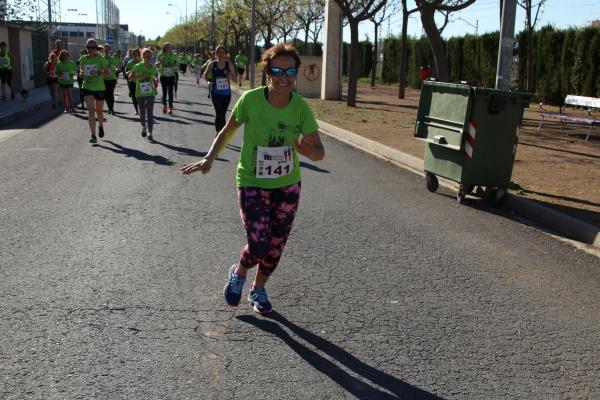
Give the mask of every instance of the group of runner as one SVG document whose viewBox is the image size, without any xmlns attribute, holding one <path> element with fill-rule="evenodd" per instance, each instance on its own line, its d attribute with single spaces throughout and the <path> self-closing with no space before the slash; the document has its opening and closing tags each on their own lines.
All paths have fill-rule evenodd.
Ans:
<svg viewBox="0 0 600 400">
<path fill-rule="evenodd" d="M 180 168 L 184 175 L 199 171 L 205 174 L 209 172 L 215 159 L 233 139 L 238 128 L 244 124 L 244 132 L 236 178 L 241 217 L 246 232 L 247 242 L 242 248 L 238 261 L 229 268 L 227 281 L 222 294 L 230 307 L 237 307 L 241 300 L 243 287 L 250 269 L 257 267 L 247 299 L 257 313 L 268 314 L 273 310 L 265 286 L 279 263 L 299 205 L 301 183 L 299 153 L 314 161 L 323 159 L 325 152 L 319 136 L 317 123 L 310 108 L 304 99 L 293 91 L 300 64 L 298 53 L 290 44 L 280 44 L 269 49 L 263 54 L 262 64 L 268 78 L 268 85 L 245 92 L 236 103 L 228 120 L 226 115 L 231 99 L 231 82 L 237 82 L 241 87 L 248 59 L 240 52 L 231 65 L 226 47 L 220 45 L 204 59 L 197 54 L 188 61 L 196 76 L 196 85 L 203 76 L 209 83 L 209 92 L 215 111 L 215 128 L 217 133 L 206 156 L 197 162 L 184 165 Z M 65 112 L 74 112 L 70 89 L 76 79 L 80 85 L 82 98 L 87 110 L 92 143 L 96 143 L 96 120 L 100 139 L 105 135 L 103 108 L 106 99 L 109 114 L 114 114 L 114 90 L 119 72 L 123 73 L 128 82 L 130 96 L 142 127 L 141 135 L 152 140 L 154 119 L 153 110 L 159 82 L 162 90 L 163 113 L 172 114 L 181 60 L 168 43 L 157 54 L 149 48 L 130 50 L 122 61 L 119 54 L 113 56 L 109 45 L 99 46 L 95 39 L 89 39 L 77 62 L 58 44 L 50 55 L 44 68 L 49 89 L 53 99 L 57 99 L 57 87 L 61 90 Z M 5 82 L 10 80 L 6 70 L 6 45 L 0 42 L 0 77 L 2 81 L 2 95 L 5 100 Z"/>
</svg>

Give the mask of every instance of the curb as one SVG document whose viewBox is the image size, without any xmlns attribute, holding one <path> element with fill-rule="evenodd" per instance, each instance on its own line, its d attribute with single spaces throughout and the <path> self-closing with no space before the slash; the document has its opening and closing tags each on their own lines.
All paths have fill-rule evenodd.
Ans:
<svg viewBox="0 0 600 400">
<path fill-rule="evenodd" d="M 507 193 L 505 205 L 510 209 L 529 219 L 554 231 L 562 233 L 575 240 L 600 248 L 600 228 L 592 225 L 511 193 Z M 321 132 L 333 138 L 350 145 L 360 150 L 385 160 L 419 175 L 424 176 L 424 161 L 418 158 L 338 127 L 319 120 L 317 120 Z M 453 190 L 458 190 L 458 183 L 441 178 L 440 185 Z"/>
</svg>

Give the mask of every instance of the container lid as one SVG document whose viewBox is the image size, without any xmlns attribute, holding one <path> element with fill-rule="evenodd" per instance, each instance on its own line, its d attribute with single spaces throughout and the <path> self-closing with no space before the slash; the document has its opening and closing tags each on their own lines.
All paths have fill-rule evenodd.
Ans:
<svg viewBox="0 0 600 400">
<path fill-rule="evenodd" d="M 525 92 L 511 91 L 496 89 L 480 87 L 473 87 L 473 92 L 475 96 L 482 96 L 489 97 L 493 96 L 509 98 L 517 99 L 518 100 L 529 103 L 533 100 L 533 94 Z"/>
</svg>

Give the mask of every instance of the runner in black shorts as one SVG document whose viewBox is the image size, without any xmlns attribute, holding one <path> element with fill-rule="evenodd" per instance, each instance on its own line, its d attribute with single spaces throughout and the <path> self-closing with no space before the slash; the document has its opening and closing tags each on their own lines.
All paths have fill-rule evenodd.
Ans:
<svg viewBox="0 0 600 400">
<path fill-rule="evenodd" d="M 83 78 L 82 90 L 88 113 L 88 121 L 91 133 L 90 143 L 96 143 L 95 127 L 96 117 L 98 122 L 98 135 L 101 139 L 104 135 L 103 121 L 103 110 L 105 91 L 104 77 L 109 76 L 109 71 L 108 62 L 99 54 L 97 42 L 94 38 L 89 38 L 86 44 L 88 55 L 80 57 L 80 68 Z"/>
</svg>

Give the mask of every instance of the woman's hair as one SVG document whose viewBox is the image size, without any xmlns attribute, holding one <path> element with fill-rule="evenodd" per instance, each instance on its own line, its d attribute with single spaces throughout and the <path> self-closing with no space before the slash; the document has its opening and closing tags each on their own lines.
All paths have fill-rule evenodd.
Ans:
<svg viewBox="0 0 600 400">
<path fill-rule="evenodd" d="M 167 42 L 166 44 L 165 42 L 162 48 L 163 53 L 165 50 L 166 52 L 166 46 L 170 46 L 170 43 Z"/>
<path fill-rule="evenodd" d="M 79 54 L 82 55 L 87 55 L 88 53 L 86 49 L 82 49 Z"/>
<path fill-rule="evenodd" d="M 144 48 L 143 50 L 142 48 L 141 54 L 142 56 L 147 53 L 153 54 L 152 50 L 149 48 Z"/>
<path fill-rule="evenodd" d="M 136 48 L 132 50 L 132 57 L 136 57 L 135 56 L 136 51 L 141 57 L 141 53 L 139 48 Z"/>
<path fill-rule="evenodd" d="M 6 47 L 6 42 L 0 42 L 0 47 Z"/>
<path fill-rule="evenodd" d="M 294 46 L 290 44 L 282 43 L 283 44 L 278 44 L 266 50 L 263 55 L 262 60 L 263 69 L 268 72 L 270 68 L 272 60 L 278 57 L 287 56 L 293 58 L 295 63 L 295 67 L 297 68 L 301 65 L 301 61 L 297 51 Z"/>
<path fill-rule="evenodd" d="M 221 44 L 217 45 L 214 51 L 215 56 L 217 52 L 222 49 L 222 50 L 226 52 L 224 53 L 228 53 L 228 52 L 224 45 Z"/>
<path fill-rule="evenodd" d="M 62 50 L 59 54 L 59 61 L 64 61 L 67 56 L 69 56 L 69 52 L 66 50 Z"/>
</svg>

